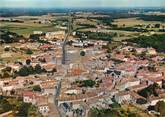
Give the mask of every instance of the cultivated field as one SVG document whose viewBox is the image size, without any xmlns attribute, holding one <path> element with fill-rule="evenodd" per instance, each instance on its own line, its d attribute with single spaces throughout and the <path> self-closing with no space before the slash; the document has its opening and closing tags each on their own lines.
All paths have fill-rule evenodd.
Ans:
<svg viewBox="0 0 165 117">
<path fill-rule="evenodd" d="M 23 23 L 11 22 L 0 22 L 0 29 L 6 30 L 17 33 L 20 35 L 22 35 L 26 37 L 28 37 L 31 33 L 32 35 L 33 31 L 42 31 L 46 32 L 49 31 L 53 31 L 57 30 L 57 28 L 51 24 L 44 24 L 34 23 L 36 20 L 36 22 L 43 18 L 44 19 L 52 19 L 52 17 L 48 18 L 50 17 L 40 16 L 42 17 L 34 16 L 35 17 L 31 16 L 21 16 L 19 17 L 13 17 L 13 19 L 15 19 L 19 20 L 24 21 Z"/>
<path fill-rule="evenodd" d="M 154 24 L 159 24 L 157 23 L 165 25 L 165 23 L 160 22 L 156 21 L 144 21 L 137 18 L 120 18 L 122 19 L 118 19 L 114 20 L 113 24 L 117 24 L 119 26 L 123 26 L 124 23 L 126 27 L 127 25 L 129 27 L 130 26 L 141 25 Z"/>
</svg>

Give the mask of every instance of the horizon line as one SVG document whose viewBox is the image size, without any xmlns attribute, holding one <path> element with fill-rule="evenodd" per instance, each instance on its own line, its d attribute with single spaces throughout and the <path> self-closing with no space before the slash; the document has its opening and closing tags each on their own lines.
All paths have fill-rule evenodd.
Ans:
<svg viewBox="0 0 165 117">
<path fill-rule="evenodd" d="M 102 8 L 100 9 L 105 8 L 115 8 L 119 9 L 126 8 L 133 8 L 131 9 L 136 8 L 161 8 L 165 9 L 165 6 L 134 6 L 136 7 L 130 6 L 123 6 L 119 7 L 121 6 L 107 7 L 103 7 L 99 6 L 101 7 L 0 7 L 0 9 L 5 8 L 11 8 L 18 9 L 16 8 L 27 9 L 31 8 L 36 9 L 60 9 L 58 8 L 63 9 L 68 9 L 72 8 L 73 10 L 73 8 L 78 9 L 91 9 L 100 8 L 98 9 Z"/>
</svg>

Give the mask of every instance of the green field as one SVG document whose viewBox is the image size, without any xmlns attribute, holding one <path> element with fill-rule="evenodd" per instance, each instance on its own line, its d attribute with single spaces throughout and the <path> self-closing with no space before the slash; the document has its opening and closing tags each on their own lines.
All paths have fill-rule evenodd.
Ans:
<svg viewBox="0 0 165 117">
<path fill-rule="evenodd" d="M 26 37 L 28 37 L 31 33 L 32 35 L 33 31 L 43 31 L 45 32 L 50 31 L 54 31 L 58 29 L 54 26 L 50 24 L 40 24 L 29 22 L 20 23 L 6 22 L 0 22 L 1 23 L 0 28 L 1 29 L 6 30 L 17 33 L 20 35 L 22 35 Z"/>
</svg>

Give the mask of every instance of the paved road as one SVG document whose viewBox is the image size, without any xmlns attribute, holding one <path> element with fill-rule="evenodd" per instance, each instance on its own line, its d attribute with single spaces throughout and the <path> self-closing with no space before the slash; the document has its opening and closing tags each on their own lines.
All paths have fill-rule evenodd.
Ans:
<svg viewBox="0 0 165 117">
<path fill-rule="evenodd" d="M 56 117 L 62 117 L 62 116 L 59 110 L 58 105 L 58 98 L 60 94 L 61 88 L 61 80 L 58 84 L 57 92 L 55 96 L 54 97 L 54 104 L 58 113 L 58 116 Z"/>
<path fill-rule="evenodd" d="M 71 15 L 69 13 L 69 17 L 68 28 L 68 33 L 67 33 L 63 43 L 62 50 L 62 64 L 66 64 L 66 55 L 67 57 L 66 53 L 67 55 L 66 50 L 66 43 L 72 31 L 71 30 L 71 24 L 72 26 L 71 22 L 72 18 L 71 20 Z"/>
</svg>

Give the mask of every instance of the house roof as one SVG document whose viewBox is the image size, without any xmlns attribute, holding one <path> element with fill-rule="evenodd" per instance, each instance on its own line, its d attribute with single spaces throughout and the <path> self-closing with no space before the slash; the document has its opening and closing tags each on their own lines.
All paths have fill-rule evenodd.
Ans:
<svg viewBox="0 0 165 117">
<path fill-rule="evenodd" d="M 117 96 L 121 96 L 130 95 L 130 92 L 128 91 L 122 91 L 116 94 Z"/>
<path fill-rule="evenodd" d="M 52 70 L 57 67 L 55 66 L 57 65 L 53 64 L 49 63 L 49 64 L 42 65 L 44 66 L 42 67 L 48 71 Z"/>
<path fill-rule="evenodd" d="M 48 97 L 46 96 L 38 96 L 37 99 L 37 105 L 40 106 L 48 105 Z"/>
<path fill-rule="evenodd" d="M 41 88 L 45 89 L 50 88 L 54 88 L 57 82 L 54 80 L 47 80 L 49 81 L 45 81 L 40 84 Z"/>
<path fill-rule="evenodd" d="M 37 96 L 37 93 L 30 91 L 26 91 L 24 92 L 23 93 L 23 97 L 36 98 L 37 98 L 38 94 Z"/>
<path fill-rule="evenodd" d="M 121 71 L 115 70 L 110 70 L 112 69 L 106 71 L 108 72 L 105 73 L 109 74 L 114 73 L 117 75 L 121 75 Z"/>
<path fill-rule="evenodd" d="M 71 109 L 71 107 L 69 103 L 62 103 L 63 107 L 66 109 Z"/>
</svg>

